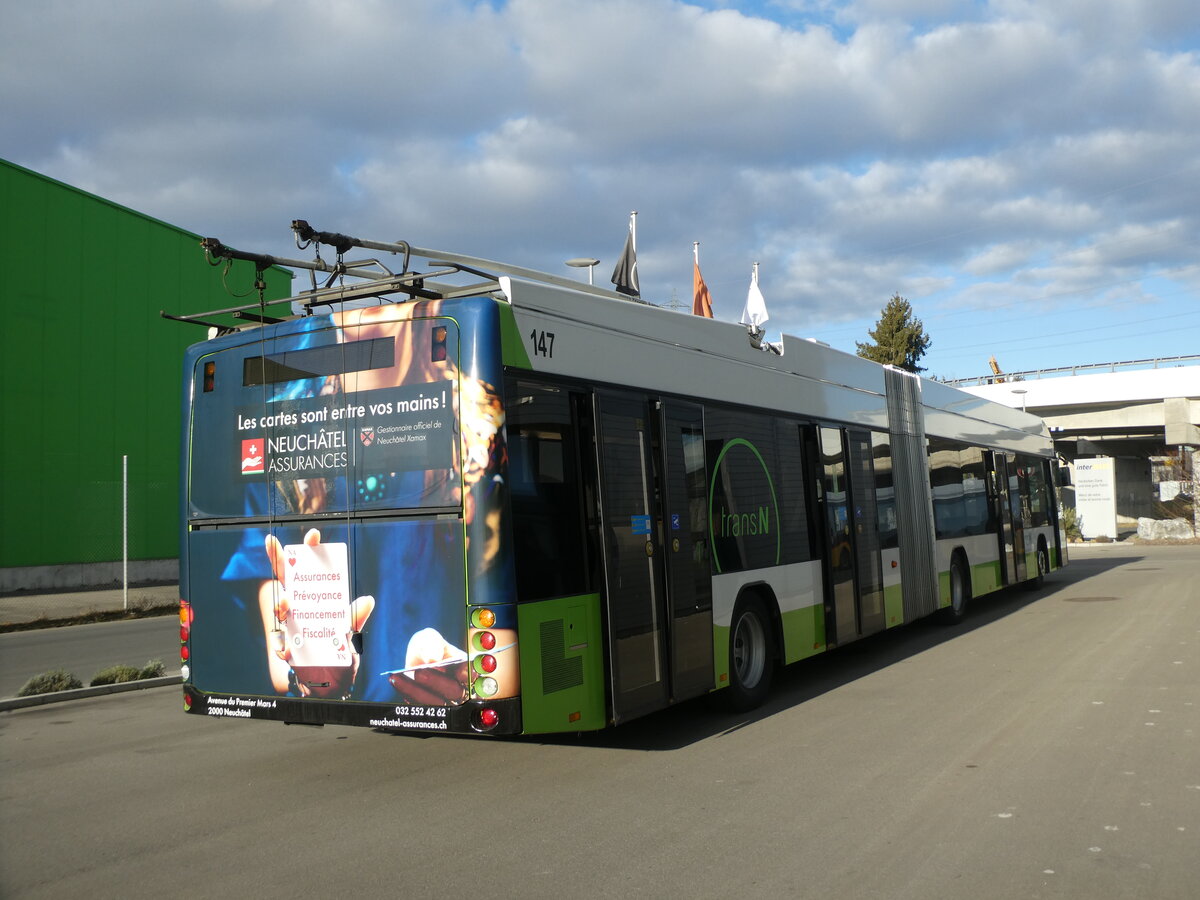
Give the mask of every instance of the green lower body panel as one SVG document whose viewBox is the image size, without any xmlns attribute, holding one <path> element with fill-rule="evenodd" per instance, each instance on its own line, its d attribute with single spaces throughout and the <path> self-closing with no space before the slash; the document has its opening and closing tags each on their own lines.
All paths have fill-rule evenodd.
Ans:
<svg viewBox="0 0 1200 900">
<path fill-rule="evenodd" d="M 826 649 L 824 611 L 823 606 L 818 605 L 789 611 L 781 614 L 783 634 L 783 663 L 789 664 L 822 652 Z M 729 645 L 731 628 L 727 626 L 713 625 L 713 648 L 714 688 L 719 689 L 729 686 Z"/>
<path fill-rule="evenodd" d="M 826 649 L 824 609 L 820 604 L 801 609 L 788 611 L 782 614 L 784 662 L 789 664 L 821 652 Z"/>
<path fill-rule="evenodd" d="M 971 591 L 973 596 L 979 596 L 1002 588 L 1001 579 L 1000 564 L 999 560 L 972 566 L 971 577 Z"/>
<path fill-rule="evenodd" d="M 977 597 L 995 591 L 1002 587 L 1000 568 L 1000 561 L 996 561 L 971 565 L 971 597 Z M 947 607 L 951 605 L 950 584 L 950 571 L 941 571 L 939 575 L 939 607 Z"/>
<path fill-rule="evenodd" d="M 886 627 L 891 627 L 902 624 L 904 620 L 903 597 L 903 587 L 901 583 L 884 587 L 884 599 L 886 622 Z"/>
<path fill-rule="evenodd" d="M 535 733 L 598 730 L 607 725 L 603 653 L 599 594 L 591 594 L 519 604 L 518 609 L 523 733 Z"/>
<path fill-rule="evenodd" d="M 727 626 L 713 625 L 713 650 L 714 688 L 723 688 L 729 686 L 729 644 L 731 628 Z"/>
</svg>

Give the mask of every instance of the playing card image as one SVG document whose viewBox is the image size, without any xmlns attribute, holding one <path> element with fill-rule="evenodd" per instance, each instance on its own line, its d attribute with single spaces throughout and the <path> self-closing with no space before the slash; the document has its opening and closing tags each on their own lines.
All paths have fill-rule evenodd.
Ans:
<svg viewBox="0 0 1200 900">
<path fill-rule="evenodd" d="M 316 545 L 296 544 L 284 546 L 284 588 L 288 595 L 288 614 L 283 624 L 286 644 L 290 650 L 292 667 L 348 667 L 353 664 L 348 639 L 351 596 L 347 548 L 346 543 L 321 543 Z"/>
</svg>

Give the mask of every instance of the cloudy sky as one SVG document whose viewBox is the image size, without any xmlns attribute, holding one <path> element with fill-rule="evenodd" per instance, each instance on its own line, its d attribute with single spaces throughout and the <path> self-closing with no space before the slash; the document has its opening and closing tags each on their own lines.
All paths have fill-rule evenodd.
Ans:
<svg viewBox="0 0 1200 900">
<path fill-rule="evenodd" d="M 0 157 L 188 229 L 245 249 L 297 256 L 287 225 L 302 217 L 321 229 L 466 253 L 565 274 L 567 257 L 598 256 L 597 281 L 607 281 L 624 239 L 630 210 L 638 210 L 638 265 L 645 299 L 691 304 L 693 240 L 720 319 L 739 318 L 755 260 L 771 317 L 768 327 L 854 351 L 894 292 L 908 298 L 934 341 L 924 364 L 941 378 L 982 375 L 992 353 L 1007 371 L 1200 353 L 1200 5 L 1193 0 L 689 0 L 209 0 L 203 3 L 152 0 L 9 0 L 0 39 Z"/>
</svg>

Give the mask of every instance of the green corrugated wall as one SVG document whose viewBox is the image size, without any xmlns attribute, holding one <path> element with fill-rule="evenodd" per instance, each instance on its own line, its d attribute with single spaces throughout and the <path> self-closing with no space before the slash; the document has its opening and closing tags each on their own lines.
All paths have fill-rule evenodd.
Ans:
<svg viewBox="0 0 1200 900">
<path fill-rule="evenodd" d="M 202 327 L 161 319 L 159 312 L 197 313 L 238 304 L 222 288 L 220 270 L 208 266 L 199 247 L 199 237 L 0 159 L 0 243 L 7 261 L 0 279 L 0 379 L 0 568 L 120 560 L 122 455 L 129 455 L 130 560 L 177 558 L 181 351 L 206 336 Z M 268 298 L 284 297 L 291 291 L 289 272 L 268 271 Z M 243 263 L 229 278 L 242 291 L 253 282 L 253 269 Z"/>
</svg>

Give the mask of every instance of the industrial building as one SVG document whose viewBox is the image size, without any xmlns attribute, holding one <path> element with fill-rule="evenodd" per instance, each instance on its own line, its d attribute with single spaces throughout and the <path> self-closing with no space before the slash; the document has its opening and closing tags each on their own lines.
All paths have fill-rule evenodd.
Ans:
<svg viewBox="0 0 1200 900">
<path fill-rule="evenodd" d="M 232 306 L 219 271 L 206 264 L 197 235 L 0 159 L 0 241 L 10 256 L 0 293 L 5 338 L 0 367 L 4 388 L 0 395 L 0 451 L 3 461 L 0 495 L 0 592 L 119 585 L 127 556 L 130 583 L 176 580 L 179 539 L 179 441 L 183 350 L 206 335 L 200 327 L 164 320 L 159 311 L 188 312 Z M 290 295 L 290 271 L 267 269 L 267 298 Z M 254 266 L 242 262 L 228 277 L 243 289 L 254 282 Z"/>
</svg>

